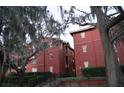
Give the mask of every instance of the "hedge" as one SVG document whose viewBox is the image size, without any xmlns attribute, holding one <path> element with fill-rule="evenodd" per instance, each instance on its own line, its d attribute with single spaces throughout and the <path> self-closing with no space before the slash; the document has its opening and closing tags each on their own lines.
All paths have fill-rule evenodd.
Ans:
<svg viewBox="0 0 124 93">
<path fill-rule="evenodd" d="M 51 73 L 49 72 L 28 72 L 24 73 L 24 76 L 36 76 L 34 75 L 38 76 L 37 75 L 50 76 Z M 11 73 L 7 76 L 17 76 L 17 74 L 15 73 Z"/>
<path fill-rule="evenodd" d="M 124 74 L 124 65 L 121 65 L 121 69 Z"/>
<path fill-rule="evenodd" d="M 40 83 L 44 81 L 48 80 L 51 75 L 51 73 L 49 72 L 37 72 L 35 73 L 24 73 L 23 85 L 28 86 L 35 86 Z M 18 85 L 19 79 L 16 73 L 12 73 L 10 74 L 6 77 L 4 78 L 3 82 L 4 86 L 5 84 L 9 84 Z"/>
<path fill-rule="evenodd" d="M 105 67 L 97 67 L 95 68 L 83 68 L 81 69 L 83 76 L 88 77 L 102 77 L 106 76 L 106 72 Z M 120 67 L 123 73 L 124 73 L 124 65 L 121 65 Z"/>
</svg>

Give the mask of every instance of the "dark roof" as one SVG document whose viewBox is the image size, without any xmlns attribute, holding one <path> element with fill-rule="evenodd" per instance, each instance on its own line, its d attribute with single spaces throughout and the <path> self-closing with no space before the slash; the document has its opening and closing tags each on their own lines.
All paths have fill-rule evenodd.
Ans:
<svg viewBox="0 0 124 93">
<path fill-rule="evenodd" d="M 71 34 L 71 35 L 75 33 L 82 32 L 86 32 L 87 31 L 95 28 L 95 26 L 91 26 L 89 27 L 77 30 L 75 30 L 69 33 Z"/>
</svg>

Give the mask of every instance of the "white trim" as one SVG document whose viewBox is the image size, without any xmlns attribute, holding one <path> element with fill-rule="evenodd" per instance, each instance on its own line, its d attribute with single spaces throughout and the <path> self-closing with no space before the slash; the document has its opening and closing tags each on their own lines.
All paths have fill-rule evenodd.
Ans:
<svg viewBox="0 0 124 93">
<path fill-rule="evenodd" d="M 84 53 L 87 52 L 87 45 L 83 45 L 82 48 Z"/>
<path fill-rule="evenodd" d="M 49 68 L 50 72 L 53 72 L 53 66 L 50 66 Z"/>
<path fill-rule="evenodd" d="M 32 64 L 36 64 L 37 63 L 35 59 L 33 59 L 32 62 Z"/>
<path fill-rule="evenodd" d="M 83 33 L 80 33 L 81 38 L 85 38 L 86 33 L 85 32 L 81 32 Z"/>
<path fill-rule="evenodd" d="M 32 68 L 32 72 L 37 72 L 37 68 Z"/>
<path fill-rule="evenodd" d="M 118 57 L 117 59 L 120 64 L 120 58 Z"/>
<path fill-rule="evenodd" d="M 77 32 L 82 32 L 86 30 L 89 30 L 96 27 L 94 26 L 89 26 L 89 27 L 77 30 L 71 31 L 70 34 L 76 33 Z"/>
<path fill-rule="evenodd" d="M 87 68 L 89 67 L 89 62 L 88 61 L 84 61 L 84 67 Z"/>
</svg>

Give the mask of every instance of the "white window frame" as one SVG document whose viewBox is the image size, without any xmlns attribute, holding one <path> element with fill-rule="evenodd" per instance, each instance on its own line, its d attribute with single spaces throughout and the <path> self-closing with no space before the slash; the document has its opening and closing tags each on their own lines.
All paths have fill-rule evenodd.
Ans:
<svg viewBox="0 0 124 93">
<path fill-rule="evenodd" d="M 49 69 L 49 70 L 52 74 L 53 70 L 53 66 L 50 66 Z"/>
<path fill-rule="evenodd" d="M 83 32 L 79 35 L 81 35 L 81 38 L 85 38 L 86 34 L 87 33 Z"/>
<path fill-rule="evenodd" d="M 118 57 L 117 59 L 120 64 L 120 58 Z"/>
<path fill-rule="evenodd" d="M 117 52 L 116 42 L 114 40 L 113 45 L 115 52 Z"/>
<path fill-rule="evenodd" d="M 49 58 L 53 58 L 53 53 L 49 53 Z"/>
<path fill-rule="evenodd" d="M 33 52 L 37 51 L 36 50 L 34 46 L 32 46 Z"/>
<path fill-rule="evenodd" d="M 84 53 L 87 52 L 87 45 L 83 45 L 82 48 Z"/>
<path fill-rule="evenodd" d="M 88 68 L 89 66 L 89 61 L 85 61 L 83 62 L 84 64 L 84 68 Z"/>
<path fill-rule="evenodd" d="M 32 56 L 31 59 L 34 60 L 35 58 L 35 56 Z"/>
<path fill-rule="evenodd" d="M 52 42 L 49 43 L 50 49 L 52 46 Z"/>
<path fill-rule="evenodd" d="M 32 62 L 32 64 L 36 64 L 37 63 L 35 59 L 33 59 Z"/>
<path fill-rule="evenodd" d="M 32 68 L 32 72 L 37 72 L 37 68 Z"/>
</svg>

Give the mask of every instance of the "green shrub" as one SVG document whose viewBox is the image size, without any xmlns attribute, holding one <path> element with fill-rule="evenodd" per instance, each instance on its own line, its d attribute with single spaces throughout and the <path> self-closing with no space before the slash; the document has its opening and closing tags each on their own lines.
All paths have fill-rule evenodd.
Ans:
<svg viewBox="0 0 124 93">
<path fill-rule="evenodd" d="M 121 65 L 121 69 L 124 74 L 124 65 Z"/>
<path fill-rule="evenodd" d="M 28 72 L 24 73 L 24 76 L 36 76 L 34 75 L 38 76 L 37 75 L 50 76 L 52 74 L 49 72 Z M 13 72 L 8 75 L 9 76 L 17 76 L 17 74 Z"/>
<path fill-rule="evenodd" d="M 44 81 L 48 80 L 48 79 L 51 75 L 51 73 L 49 72 L 38 72 L 34 73 L 30 72 L 31 73 L 24 73 L 23 85 L 28 86 L 35 86 L 40 83 Z M 17 74 L 15 73 L 11 73 L 6 77 L 4 78 L 3 83 L 6 84 L 18 84 L 19 82 L 19 78 Z"/>
<path fill-rule="evenodd" d="M 17 84 L 18 82 L 18 77 L 16 76 L 17 77 L 13 76 L 15 77 L 6 77 L 3 79 L 3 83 L 6 84 Z"/>
<path fill-rule="evenodd" d="M 38 82 L 37 77 L 32 77 L 32 78 L 28 80 L 28 82 L 29 86 L 33 86 L 37 85 Z"/>
<path fill-rule="evenodd" d="M 83 76 L 88 77 L 101 77 L 106 76 L 106 72 L 105 67 L 97 67 L 95 68 L 85 68 L 81 69 Z M 121 65 L 120 67 L 123 73 L 124 73 L 124 65 Z"/>
<path fill-rule="evenodd" d="M 87 68 L 81 69 L 84 76 L 89 77 L 94 77 L 101 76 L 105 76 L 105 67 L 98 67 L 96 68 Z"/>
</svg>

